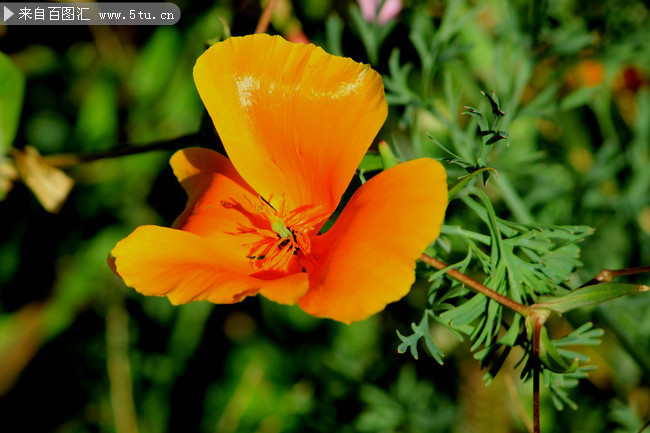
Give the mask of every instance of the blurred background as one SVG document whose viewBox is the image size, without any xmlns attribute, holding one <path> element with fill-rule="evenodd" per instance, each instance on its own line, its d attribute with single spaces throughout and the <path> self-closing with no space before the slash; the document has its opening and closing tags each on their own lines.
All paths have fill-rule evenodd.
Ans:
<svg viewBox="0 0 650 433">
<path fill-rule="evenodd" d="M 145 298 L 126 286 L 107 267 L 106 258 L 115 243 L 141 224 L 169 225 L 183 209 L 186 198 L 167 164 L 174 149 L 193 145 L 220 146 L 191 79 L 194 62 L 207 46 L 229 36 L 254 33 L 266 2 L 225 0 L 214 2 L 176 1 L 183 14 L 176 26 L 0 27 L 0 110 L 4 141 L 0 143 L 0 432 L 6 432 L 455 432 L 527 432 L 530 428 L 532 393 L 529 385 L 522 385 L 515 365 L 507 366 L 488 388 L 467 344 L 435 326 L 430 330 L 446 357 L 442 366 L 422 352 L 419 360 L 397 352 L 397 330 L 406 334 L 425 306 L 426 282 L 420 280 L 406 299 L 365 321 L 348 326 L 307 316 L 298 309 L 275 304 L 259 297 L 229 306 L 195 303 L 174 308 L 165 298 Z M 485 188 L 501 216 L 514 221 L 590 225 L 597 230 L 581 247 L 584 263 L 575 278 L 585 283 L 602 269 L 650 265 L 650 23 L 647 1 L 471 1 L 405 0 L 383 15 L 377 5 L 364 5 L 380 15 L 378 22 L 369 22 L 355 0 L 278 0 L 268 32 L 296 41 L 312 41 L 330 52 L 370 64 L 384 76 L 391 110 L 380 137 L 390 142 L 399 157 L 444 156 L 424 132 L 443 142 L 461 142 L 471 119 L 461 114 L 463 105 L 485 106 L 479 90 L 496 90 L 507 114 L 503 128 L 509 132 L 508 146 L 496 145 L 487 162 L 499 170 L 499 179 Z M 557 411 L 542 393 L 543 432 L 638 432 L 650 416 L 650 297 L 638 295 L 574 314 L 554 326 L 558 335 L 589 320 L 606 330 L 602 343 L 588 354 L 598 369 L 570 393 L 579 408 Z M 101 157 L 110 149 L 153 144 L 151 151 L 119 157 Z M 423 40 L 439 48 L 433 57 L 422 56 Z M 99 156 L 95 161 L 80 161 L 76 154 Z M 39 175 L 50 180 L 51 192 L 38 181 Z M 450 184 L 461 173 L 450 169 Z M 633 281 L 650 284 L 647 274 Z"/>
</svg>

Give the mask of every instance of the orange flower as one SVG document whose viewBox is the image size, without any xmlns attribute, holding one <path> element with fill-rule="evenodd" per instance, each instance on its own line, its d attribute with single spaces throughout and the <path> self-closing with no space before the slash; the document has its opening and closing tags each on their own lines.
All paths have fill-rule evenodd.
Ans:
<svg viewBox="0 0 650 433">
<path fill-rule="evenodd" d="M 601 61 L 594 59 L 586 59 L 583 60 L 570 70 L 567 76 L 567 81 L 570 86 L 575 88 L 583 86 L 589 88 L 595 87 L 601 84 L 605 77 L 605 69 L 604 65 Z"/>
<path fill-rule="evenodd" d="M 440 163 L 431 159 L 418 159 L 398 165 L 375 176 L 356 191 L 330 230 L 319 234 L 324 223 L 331 216 L 363 156 L 386 118 L 387 110 L 381 77 L 368 66 L 328 54 L 314 45 L 294 44 L 268 34 L 230 38 L 209 48 L 198 60 L 194 70 L 195 83 L 219 134 L 230 159 L 210 150 L 192 147 L 173 154 L 170 164 L 189 197 L 187 207 L 171 228 L 143 225 L 117 244 L 111 252 L 117 272 L 129 286 L 146 295 L 167 296 L 174 305 L 202 299 L 217 303 L 233 303 L 259 293 L 276 302 L 298 305 L 308 313 L 348 323 L 368 317 L 407 294 L 413 281 L 415 261 L 429 243 L 438 236 L 447 202 L 446 174 Z"/>
</svg>

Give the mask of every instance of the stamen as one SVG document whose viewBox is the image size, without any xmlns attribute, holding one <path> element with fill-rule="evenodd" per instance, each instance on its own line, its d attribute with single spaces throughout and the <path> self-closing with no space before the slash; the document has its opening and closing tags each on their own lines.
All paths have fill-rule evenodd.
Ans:
<svg viewBox="0 0 650 433">
<path fill-rule="evenodd" d="M 329 215 L 323 212 L 321 205 L 305 205 L 288 212 L 285 211 L 285 200 L 283 196 L 277 209 L 271 205 L 274 197 L 270 196 L 268 201 L 261 196 L 257 202 L 249 199 L 251 206 L 258 211 L 260 218 L 250 219 L 252 226 L 246 227 L 242 225 L 234 235 L 251 235 L 257 238 L 254 242 L 244 244 L 251 247 L 248 257 L 253 268 L 257 270 L 263 270 L 286 271 L 292 261 L 296 256 L 300 259 L 305 258 L 309 259 L 311 244 L 310 236 L 315 234 L 317 228 Z"/>
</svg>

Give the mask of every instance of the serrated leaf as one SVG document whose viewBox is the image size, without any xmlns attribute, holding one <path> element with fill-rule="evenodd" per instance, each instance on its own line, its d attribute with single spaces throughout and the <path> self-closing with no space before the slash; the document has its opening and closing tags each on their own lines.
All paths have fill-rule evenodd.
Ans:
<svg viewBox="0 0 650 433">
<path fill-rule="evenodd" d="M 468 301 L 453 310 L 441 314 L 439 317 L 450 325 L 457 326 L 473 322 L 473 321 L 483 315 L 488 298 L 480 294 L 474 296 Z"/>
<path fill-rule="evenodd" d="M 579 288 L 572 291 L 565 295 L 556 297 L 551 297 L 545 296 L 540 298 L 536 305 L 536 308 L 546 308 L 561 313 L 565 313 L 574 309 L 583 307 L 592 306 L 617 298 L 644 292 L 650 290 L 650 286 L 635 284 L 606 282 Z"/>
<path fill-rule="evenodd" d="M 593 323 L 587 322 L 566 336 L 555 340 L 553 342 L 556 347 L 572 346 L 579 345 L 589 345 L 591 346 L 600 344 L 600 339 L 604 333 L 603 329 L 593 328 Z"/>
<path fill-rule="evenodd" d="M 409 75 L 414 66 L 411 62 L 400 66 L 400 50 L 396 47 L 391 53 L 389 60 L 389 69 L 390 75 L 384 76 L 383 80 L 386 90 L 386 98 L 389 105 L 407 105 L 412 103 L 416 104 L 419 100 L 419 95 L 411 90 L 409 86 Z"/>
<path fill-rule="evenodd" d="M 430 354 L 439 364 L 443 364 L 442 358 L 444 355 L 435 344 L 431 336 L 429 326 L 429 317 L 430 311 L 426 310 L 419 324 L 412 323 L 411 326 L 413 334 L 406 336 L 402 335 L 399 331 L 396 331 L 398 336 L 402 342 L 397 349 L 398 353 L 404 353 L 409 349 L 412 356 L 417 360 L 418 358 L 418 352 L 417 345 L 420 339 L 424 339 L 425 344 Z"/>
<path fill-rule="evenodd" d="M 555 373 L 547 369 L 543 371 L 543 379 L 545 386 L 549 387 L 552 402 L 557 410 L 563 410 L 565 404 L 575 411 L 578 407 L 576 403 L 572 401 L 565 389 L 575 387 L 578 382 L 575 378 L 581 378 L 586 377 L 585 373 L 579 369 L 576 373 L 563 374 Z"/>
</svg>

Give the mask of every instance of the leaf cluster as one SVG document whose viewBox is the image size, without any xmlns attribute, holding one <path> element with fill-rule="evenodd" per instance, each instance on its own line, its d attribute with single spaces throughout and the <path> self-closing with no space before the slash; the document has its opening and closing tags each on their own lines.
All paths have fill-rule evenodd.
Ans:
<svg viewBox="0 0 650 433">
<path fill-rule="evenodd" d="M 576 268 L 581 266 L 579 244 L 594 231 L 588 226 L 561 226 L 517 223 L 498 217 L 490 199 L 484 190 L 470 184 L 469 180 L 481 171 L 476 170 L 461 178 L 458 187 L 451 188 L 450 197 L 460 203 L 473 217 L 464 212 L 464 221 L 477 220 L 485 229 L 478 231 L 470 230 L 457 225 L 443 225 L 440 238 L 431 252 L 437 256 L 453 258 L 459 250 L 468 252 L 463 258 L 445 269 L 425 272 L 430 282 L 427 305 L 419 324 L 411 324 L 413 333 L 409 335 L 397 334 L 401 341 L 398 351 L 402 353 L 408 350 L 417 360 L 419 340 L 423 341 L 429 354 L 439 363 L 443 362 L 443 354 L 431 337 L 430 321 L 439 323 L 460 338 L 468 336 L 475 357 L 483 367 L 488 368 L 485 378 L 489 382 L 496 376 L 514 347 L 518 346 L 524 349 L 524 357 L 518 362 L 524 366 L 521 375 L 526 381 L 532 375 L 534 364 L 531 360 L 532 348 L 532 336 L 523 316 L 509 314 L 501 304 L 480 294 L 476 294 L 446 274 L 450 267 L 465 273 L 479 273 L 484 275 L 483 285 L 522 304 L 531 305 L 543 294 L 549 299 L 572 293 L 569 282 Z M 579 364 L 588 360 L 584 355 L 560 348 L 569 344 L 576 346 L 597 344 L 602 331 L 588 323 L 562 339 L 550 340 L 545 327 L 539 356 L 544 368 L 544 382 L 552 392 L 554 404 L 560 409 L 564 403 L 574 406 L 564 389 L 575 386 L 578 378 L 584 378 L 590 368 Z M 478 121 L 481 131 L 495 131 L 500 117 L 506 114 L 500 109 L 496 95 L 484 95 L 489 99 L 493 117 L 492 125 L 488 126 L 487 117 L 473 107 L 467 112 Z M 482 145 L 491 145 L 488 138 Z M 577 307 L 571 304 L 566 310 Z"/>
</svg>

